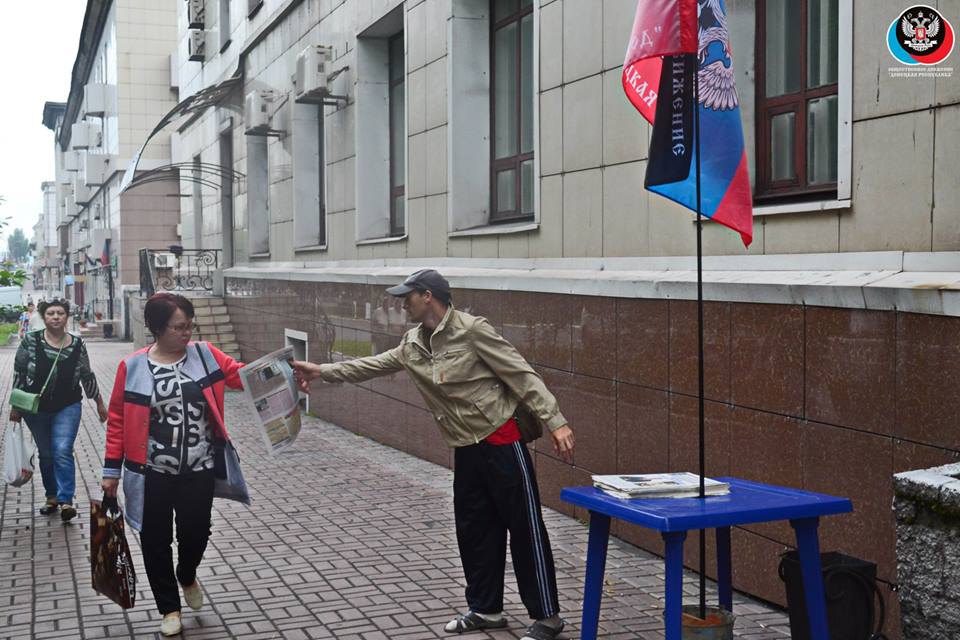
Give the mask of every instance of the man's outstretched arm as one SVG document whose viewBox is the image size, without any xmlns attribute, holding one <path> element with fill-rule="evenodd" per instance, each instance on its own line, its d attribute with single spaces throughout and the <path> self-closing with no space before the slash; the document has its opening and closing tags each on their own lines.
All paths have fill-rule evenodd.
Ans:
<svg viewBox="0 0 960 640">
<path fill-rule="evenodd" d="M 309 383 L 318 378 L 327 382 L 361 382 L 374 378 L 391 374 L 403 369 L 402 354 L 401 346 L 376 355 L 334 363 L 317 364 L 304 361 L 291 361 L 300 389 L 306 393 L 309 389 Z"/>
</svg>

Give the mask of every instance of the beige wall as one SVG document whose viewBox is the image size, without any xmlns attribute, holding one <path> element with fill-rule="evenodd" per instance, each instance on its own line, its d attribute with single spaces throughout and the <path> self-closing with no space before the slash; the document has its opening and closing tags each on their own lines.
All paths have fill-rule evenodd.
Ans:
<svg viewBox="0 0 960 640">
<path fill-rule="evenodd" d="M 690 213 L 642 190 L 649 128 L 623 97 L 619 72 L 636 0 L 544 0 L 537 6 L 540 196 L 535 230 L 469 237 L 450 236 L 448 218 L 459 205 L 449 199 L 446 156 L 451 138 L 448 86 L 452 45 L 449 39 L 453 0 L 408 0 L 404 3 L 407 68 L 407 238 L 367 246 L 356 243 L 356 188 L 363 188 L 364 167 L 353 148 L 358 116 L 354 98 L 357 79 L 356 35 L 398 4 L 397 0 L 346 1 L 337 5 L 302 3 L 246 56 L 244 92 L 269 88 L 290 99 L 277 113 L 277 121 L 288 124 L 295 55 L 310 43 L 334 44 L 336 68 L 349 66 L 334 88 L 352 96 L 347 105 L 326 108 L 327 249 L 294 253 L 292 233 L 292 136 L 269 139 L 271 217 L 269 257 L 253 260 L 258 263 L 394 258 L 465 257 L 488 258 L 644 256 L 688 256 L 696 250 Z M 960 94 L 957 79 L 909 80 L 884 77 L 893 62 L 885 48 L 884 33 L 889 17 L 902 8 L 891 0 L 854 12 L 853 25 L 841 24 L 841 47 L 853 45 L 851 165 L 852 204 L 822 211 L 757 216 L 753 246 L 745 250 L 736 235 L 716 225 L 705 226 L 703 247 L 708 254 L 775 254 L 896 250 L 925 251 L 960 249 L 960 211 L 946 153 L 960 142 L 960 106 L 950 106 Z M 754 0 L 729 0 L 730 26 L 744 115 L 748 156 L 754 156 L 753 93 Z M 181 62 L 181 83 L 191 92 L 224 76 L 239 60 L 239 47 L 233 45 L 223 54 L 210 54 L 204 64 Z M 182 135 L 178 160 L 188 160 L 200 151 L 206 159 L 217 160 L 217 131 L 222 117 L 212 110 Z M 204 190 L 203 245 L 218 246 L 221 229 L 218 190 Z M 267 27 L 268 18 L 286 3 L 267 2 L 252 22 L 243 15 L 231 16 L 235 40 Z M 235 190 L 235 244 L 239 263 L 246 262 L 246 189 L 242 181 Z M 234 167 L 246 173 L 245 139 L 239 110 L 233 112 Z M 184 234 L 192 233 L 193 207 L 187 198 L 182 201 Z M 180 8 L 180 49 L 185 48 L 184 9 Z"/>
<path fill-rule="evenodd" d="M 170 87 L 170 55 L 175 52 L 177 37 L 177 7 L 175 3 L 158 3 L 147 0 L 122 0 L 116 4 L 117 28 L 117 62 L 118 86 L 117 90 L 120 138 L 120 156 L 126 160 L 131 158 L 156 125 L 178 102 L 177 92 Z M 169 163 L 171 156 L 169 131 L 157 135 L 146 148 L 143 159 Z"/>
<path fill-rule="evenodd" d="M 133 189 L 120 196 L 120 228 L 115 230 L 114 251 L 119 252 L 119 285 L 139 285 L 139 263 L 138 252 L 139 248 L 165 249 L 170 245 L 179 243 L 179 238 L 176 233 L 176 226 L 179 216 L 179 203 L 177 198 L 168 197 L 169 183 L 157 182 Z"/>
</svg>

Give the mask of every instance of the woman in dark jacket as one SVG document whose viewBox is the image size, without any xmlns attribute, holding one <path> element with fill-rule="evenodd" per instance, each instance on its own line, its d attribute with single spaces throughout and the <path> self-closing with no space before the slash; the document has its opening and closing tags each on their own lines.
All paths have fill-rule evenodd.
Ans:
<svg viewBox="0 0 960 640">
<path fill-rule="evenodd" d="M 74 443 L 79 429 L 82 394 L 96 401 L 100 422 L 107 420 L 107 410 L 100 395 L 96 379 L 91 369 L 86 349 L 81 339 L 66 332 L 66 323 L 69 316 L 69 302 L 61 299 L 40 303 L 38 310 L 45 324 L 45 329 L 26 333 L 15 356 L 14 375 L 14 388 L 39 394 L 52 369 L 55 369 L 40 400 L 38 413 L 22 415 L 16 408 L 11 408 L 10 421 L 25 420 L 37 444 L 41 474 L 47 502 L 38 510 L 45 515 L 54 513 L 59 509 L 62 521 L 66 522 L 78 515 L 73 503 L 75 487 Z"/>
</svg>

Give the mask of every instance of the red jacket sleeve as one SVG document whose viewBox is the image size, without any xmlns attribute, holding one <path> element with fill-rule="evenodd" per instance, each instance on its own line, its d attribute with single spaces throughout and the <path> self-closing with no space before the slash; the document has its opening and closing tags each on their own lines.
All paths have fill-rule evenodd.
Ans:
<svg viewBox="0 0 960 640">
<path fill-rule="evenodd" d="M 124 441 L 124 396 L 126 369 L 126 362 L 122 360 L 118 367 L 109 404 L 103 473 L 103 478 L 119 478 L 124 457 L 123 445 Z"/>
<path fill-rule="evenodd" d="M 210 350 L 224 374 L 226 386 L 233 389 L 242 389 L 242 383 L 239 375 L 239 371 L 244 365 L 221 351 L 212 344 L 207 343 Z"/>
</svg>

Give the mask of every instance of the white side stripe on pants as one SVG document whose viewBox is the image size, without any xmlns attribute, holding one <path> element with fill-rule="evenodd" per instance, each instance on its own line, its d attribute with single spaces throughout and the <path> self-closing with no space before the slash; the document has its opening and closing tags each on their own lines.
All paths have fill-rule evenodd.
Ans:
<svg viewBox="0 0 960 640">
<path fill-rule="evenodd" d="M 551 606 L 550 600 L 550 592 L 548 588 L 547 570 L 537 506 L 531 478 L 522 449 L 524 445 L 518 441 L 513 444 L 520 468 L 522 472 L 524 481 L 524 491 L 527 504 L 534 559 L 535 571 L 540 592 L 544 615 L 548 617 L 555 612 Z"/>
</svg>

